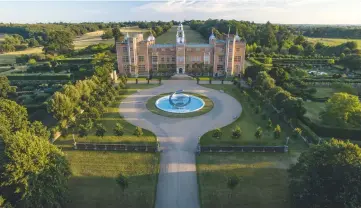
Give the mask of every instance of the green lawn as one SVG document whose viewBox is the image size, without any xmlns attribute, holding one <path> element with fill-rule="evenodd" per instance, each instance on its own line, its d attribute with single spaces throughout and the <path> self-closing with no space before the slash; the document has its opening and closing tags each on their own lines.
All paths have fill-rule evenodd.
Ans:
<svg viewBox="0 0 361 209">
<path fill-rule="evenodd" d="M 171 113 L 167 112 L 161 110 L 156 107 L 155 102 L 160 98 L 164 96 L 172 94 L 172 92 L 168 92 L 170 93 L 166 93 L 155 96 L 149 99 L 146 104 L 147 109 L 156 114 L 167 117 L 180 118 L 186 118 L 199 116 L 207 113 L 211 110 L 213 109 L 213 102 L 209 98 L 204 96 L 200 94 L 193 93 L 187 92 L 183 92 L 186 94 L 193 95 L 203 99 L 204 103 L 205 103 L 204 107 L 200 110 L 195 112 L 179 114 L 175 113 Z"/>
<path fill-rule="evenodd" d="M 99 137 L 95 135 L 95 127 L 91 130 L 88 136 L 84 137 L 76 137 L 76 142 L 98 142 L 123 143 L 152 144 L 156 144 L 156 137 L 152 132 L 143 129 L 144 136 L 138 137 L 133 135 L 135 128 L 135 126 L 127 122 L 120 117 L 119 110 L 119 105 L 122 99 L 131 94 L 135 93 L 138 89 L 142 89 L 151 88 L 159 86 L 155 84 L 143 85 L 127 84 L 128 88 L 125 94 L 116 98 L 116 102 L 114 102 L 111 106 L 107 107 L 106 113 L 104 113 L 103 117 L 97 121 L 103 124 L 106 129 L 106 133 L 104 137 Z M 73 144 L 72 136 L 69 136 L 63 137 L 59 137 L 56 142 L 57 146 L 58 145 L 64 146 Z M 113 131 L 117 122 L 121 123 L 124 129 L 124 135 L 119 137 L 114 134 Z"/>
<path fill-rule="evenodd" d="M 317 87 L 317 89 L 316 87 L 317 91 L 313 96 L 316 98 L 320 98 L 331 97 L 335 92 L 336 94 L 336 90 L 332 88 L 328 87 Z"/>
<path fill-rule="evenodd" d="M 242 105 L 242 113 L 240 117 L 235 121 L 231 124 L 221 128 L 222 132 L 222 137 L 218 138 L 212 137 L 212 131 L 205 134 L 201 137 L 200 142 L 203 145 L 270 145 L 268 146 L 285 145 L 286 137 L 292 134 L 290 129 L 287 125 L 282 122 L 278 120 L 273 120 L 273 128 L 278 124 L 280 124 L 282 131 L 280 139 L 274 139 L 273 134 L 273 129 L 268 131 L 266 127 L 267 125 L 268 117 L 266 120 L 262 119 L 262 113 L 256 114 L 255 115 L 254 110 L 255 104 L 252 104 L 242 97 L 239 88 L 233 85 L 217 85 L 213 84 L 211 85 L 207 84 L 202 86 L 218 90 L 221 90 L 237 99 Z M 298 139 L 293 139 L 292 136 L 289 142 L 289 146 L 293 149 L 302 149 L 306 146 L 302 140 Z M 242 132 L 242 136 L 238 139 L 232 138 L 232 131 L 237 125 L 241 128 Z M 254 135 L 258 127 L 261 127 L 263 130 L 263 136 L 261 139 L 257 139 Z"/>
<path fill-rule="evenodd" d="M 287 169 L 291 163 L 295 162 L 299 153 L 288 154 L 282 153 L 211 153 L 203 154 L 197 157 L 197 169 L 201 207 L 211 208 L 259 208 L 290 207 L 288 184 L 288 178 Z M 234 176 L 240 180 L 238 184 L 232 191 L 227 185 L 228 178 Z"/>
<path fill-rule="evenodd" d="M 188 25 L 184 25 L 183 27 L 184 29 L 186 41 L 186 43 L 208 43 L 207 40 L 204 39 L 201 34 L 196 31 L 191 29 Z M 163 44 L 168 43 L 175 44 L 176 42 L 176 37 L 177 27 L 179 26 L 173 26 L 169 31 L 163 34 L 158 37 L 156 37 L 156 43 L 159 44 Z"/>
<path fill-rule="evenodd" d="M 305 102 L 304 105 L 305 109 L 306 107 L 306 112 L 305 117 L 308 117 L 311 121 L 319 123 L 321 123 L 321 118 L 320 120 L 319 114 L 323 111 L 325 107 L 325 103 L 321 102 Z"/>
<path fill-rule="evenodd" d="M 150 207 L 154 207 L 156 187 L 159 170 L 159 154 L 151 153 L 130 153 L 86 151 L 65 151 L 65 155 L 69 161 L 72 172 L 72 176 L 69 182 L 70 200 L 67 207 L 96 208 L 98 207 L 103 208 L 107 207 L 120 208 L 131 208 L 135 207 L 139 208 Z M 128 178 L 128 188 L 123 191 L 117 184 L 115 179 L 120 173 Z"/>
<path fill-rule="evenodd" d="M 307 40 L 314 44 L 318 42 L 321 42 L 325 44 L 326 45 L 330 46 L 334 46 L 339 45 L 346 42 L 354 41 L 358 43 L 358 48 L 361 48 L 361 39 L 342 39 L 326 38 L 309 38 L 308 36 Z"/>
<path fill-rule="evenodd" d="M 0 64 L 14 64 L 16 61 L 16 55 L 8 54 L 0 54 Z"/>
</svg>

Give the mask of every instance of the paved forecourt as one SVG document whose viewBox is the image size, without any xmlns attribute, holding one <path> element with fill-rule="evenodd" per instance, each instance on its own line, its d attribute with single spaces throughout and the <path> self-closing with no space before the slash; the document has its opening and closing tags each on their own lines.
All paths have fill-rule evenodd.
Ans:
<svg viewBox="0 0 361 209">
<path fill-rule="evenodd" d="M 162 151 L 161 154 L 160 171 L 157 188 L 156 201 L 156 207 L 199 207 L 199 201 L 197 180 L 195 156 L 198 138 L 208 131 L 217 128 L 225 126 L 233 122 L 235 118 L 240 116 L 242 109 L 241 105 L 237 100 L 225 93 L 222 93 L 216 90 L 206 88 L 196 84 L 196 81 L 188 80 L 164 80 L 162 85 L 155 88 L 142 90 L 128 97 L 122 101 L 119 107 L 120 114 L 124 116 L 124 119 L 133 124 L 149 130 L 156 134 Z M 180 89 L 205 95 L 214 102 L 214 106 L 212 110 L 206 114 L 191 118 L 169 118 L 154 114 L 146 109 L 146 103 L 148 99 L 159 94 L 175 91 Z"/>
</svg>

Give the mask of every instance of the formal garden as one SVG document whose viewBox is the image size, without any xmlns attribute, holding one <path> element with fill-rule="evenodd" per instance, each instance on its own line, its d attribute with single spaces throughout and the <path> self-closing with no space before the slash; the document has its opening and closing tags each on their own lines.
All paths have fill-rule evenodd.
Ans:
<svg viewBox="0 0 361 209">
<path fill-rule="evenodd" d="M 151 121 L 157 133 L 131 124 L 132 118 L 120 115 L 135 110 L 121 109 L 121 105 L 160 85 L 175 72 L 166 65 L 149 80 L 145 77 L 130 78 L 121 74 L 117 80 L 109 76 L 115 69 L 114 41 L 123 39 L 126 32 L 132 35 L 136 33 L 153 34 L 156 38 L 157 43 L 173 43 L 175 35 L 175 22 L 145 22 L 60 24 L 0 24 L 0 44 L 0 69 L 0 159 L 1 169 L 0 207 L 156 207 L 156 201 L 162 201 L 179 191 L 177 200 L 199 191 L 199 203 L 190 201 L 192 205 L 204 207 L 360 207 L 359 183 L 361 149 L 354 144 L 359 144 L 361 114 L 360 93 L 360 51 L 356 41 L 338 41 L 334 44 L 324 45 L 329 41 L 307 38 L 298 34 L 289 26 L 223 20 L 211 20 L 204 21 L 185 21 L 187 42 L 205 43 L 211 31 L 221 40 L 229 30 L 236 30 L 247 39 L 247 68 L 242 77 L 219 77 L 209 72 L 209 66 L 199 63 L 187 67 L 193 79 L 185 82 L 192 82 L 193 91 L 198 87 L 212 92 L 214 97 L 206 97 L 204 92 L 199 94 L 184 92 L 205 100 L 205 106 L 198 111 L 181 115 L 162 111 L 154 103 L 161 97 L 170 93 L 146 95 L 148 101 L 130 108 L 146 108 L 162 121 Z M 200 146 L 229 147 L 288 147 L 281 152 L 251 149 L 240 152 L 230 152 L 208 153 L 195 151 L 198 138 Z M 83 144 L 154 146 L 157 150 L 119 150 L 99 149 L 95 146 L 83 150 Z M 192 134 L 203 130 L 200 126 L 205 126 L 222 117 L 219 113 L 227 113 L 227 125 L 218 127 L 202 135 Z M 158 177 L 177 181 L 168 182 L 165 188 L 167 195 L 156 199 Z M 189 123 L 188 133 L 182 135 L 167 128 L 181 124 Z M 240 112 L 223 104 L 241 104 L 242 110 L 240 117 L 228 113 Z M 228 95 L 237 100 L 221 101 L 216 100 L 217 95 Z M 189 185 L 178 180 L 193 180 L 197 178 L 198 185 Z M 199 125 L 196 116 L 203 119 L 210 119 Z M 306 34 L 309 30 L 300 26 L 299 30 Z M 164 146 L 159 149 L 159 137 Z M 139 122 L 146 118 L 134 118 Z M 329 30 L 321 27 L 318 31 Z M 192 189 L 186 191 L 181 186 Z M 162 160 L 169 164 L 161 164 Z"/>
</svg>

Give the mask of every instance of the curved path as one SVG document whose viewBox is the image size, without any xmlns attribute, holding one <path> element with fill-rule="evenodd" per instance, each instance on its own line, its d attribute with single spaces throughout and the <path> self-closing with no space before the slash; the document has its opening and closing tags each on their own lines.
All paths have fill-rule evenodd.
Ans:
<svg viewBox="0 0 361 209">
<path fill-rule="evenodd" d="M 220 127 L 227 125 L 234 121 L 234 116 L 240 117 L 242 108 L 239 102 L 235 99 L 227 94 L 197 85 L 195 81 L 187 80 L 165 80 L 161 86 L 154 88 L 142 90 L 128 97 L 122 101 L 119 107 L 120 113 L 129 122 L 135 125 L 149 130 L 156 134 L 161 148 L 160 172 L 158 180 L 156 199 L 156 207 L 199 207 L 198 187 L 197 180 L 195 156 L 198 138 L 208 131 Z M 172 92 L 181 89 L 191 92 L 202 94 L 208 97 L 214 102 L 214 106 L 212 110 L 204 115 L 191 118 L 169 118 L 154 114 L 147 110 L 146 105 L 147 100 L 152 97 L 162 93 Z"/>
</svg>

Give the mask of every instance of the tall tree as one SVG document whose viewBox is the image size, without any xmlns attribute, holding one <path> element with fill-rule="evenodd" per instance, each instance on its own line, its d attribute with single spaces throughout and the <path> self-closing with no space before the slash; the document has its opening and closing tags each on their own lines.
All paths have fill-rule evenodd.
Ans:
<svg viewBox="0 0 361 209">
<path fill-rule="evenodd" d="M 5 139 L 5 164 L 3 167 L 3 172 L 1 178 L 2 196 L 15 207 L 65 207 L 68 193 L 67 188 L 67 182 L 70 176 L 70 168 L 62 152 L 47 140 L 37 136 L 32 133 L 25 130 L 21 130 Z"/>
<path fill-rule="evenodd" d="M 74 49 L 73 41 L 73 37 L 72 34 L 66 31 L 53 31 L 48 34 L 46 42 L 43 49 L 46 52 L 44 53 L 55 54 L 59 54 L 66 53 Z"/>
<path fill-rule="evenodd" d="M 354 116 L 352 115 L 359 114 L 361 111 L 361 104 L 358 97 L 356 96 L 345 93 L 335 93 L 326 103 L 325 112 L 321 113 L 322 118 L 324 123 L 326 124 L 337 125 L 344 125 L 350 122 L 350 119 Z M 359 124 L 361 123 L 360 121 Z"/>
<path fill-rule="evenodd" d="M 0 98 L 4 98 L 4 99 L 8 97 L 8 94 L 15 91 L 15 89 L 10 86 L 8 78 L 5 76 L 0 76 Z"/>
<path fill-rule="evenodd" d="M 320 208 L 335 207 L 340 208 L 342 207 L 357 208 L 361 207 L 361 178 L 361 150 L 357 145 L 347 142 L 332 139 L 328 142 L 312 146 L 306 151 L 302 153 L 298 159 L 298 162 L 289 169 L 291 200 L 293 207 L 316 208 Z"/>
</svg>

